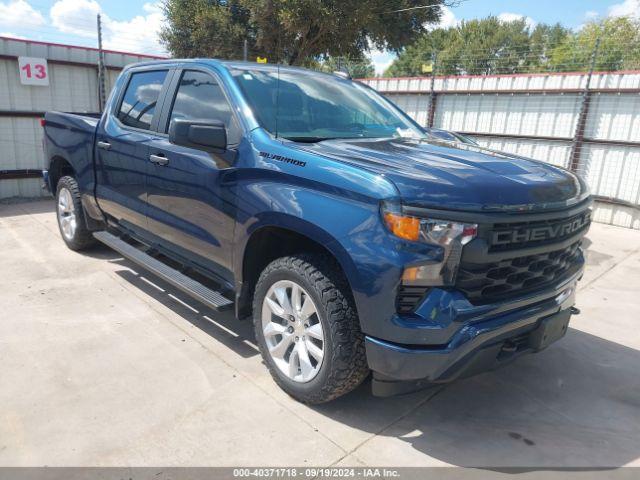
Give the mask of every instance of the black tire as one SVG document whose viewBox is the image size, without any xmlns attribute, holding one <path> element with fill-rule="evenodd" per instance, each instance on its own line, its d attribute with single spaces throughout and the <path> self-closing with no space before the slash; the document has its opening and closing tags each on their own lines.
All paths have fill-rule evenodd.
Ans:
<svg viewBox="0 0 640 480">
<path fill-rule="evenodd" d="M 64 176 L 58 182 L 56 190 L 56 215 L 61 236 L 68 248 L 75 251 L 80 251 L 94 245 L 95 240 L 91 233 L 87 228 L 81 201 L 77 182 L 72 176 Z M 64 190 L 68 191 L 71 197 L 75 219 L 75 228 L 71 237 L 63 232 L 62 217 L 59 206 L 61 193 Z"/>
<path fill-rule="evenodd" d="M 297 400 L 311 404 L 324 403 L 346 394 L 355 389 L 369 374 L 365 352 L 364 336 L 361 331 L 355 306 L 350 289 L 338 265 L 332 259 L 320 254 L 307 254 L 280 258 L 270 263 L 261 274 L 255 289 L 253 304 L 253 314 L 255 334 L 263 359 L 276 383 L 286 392 Z M 313 379 L 305 383 L 296 382 L 283 373 L 277 366 L 268 350 L 262 326 L 262 307 L 264 299 L 272 285 L 281 280 L 288 280 L 296 283 L 309 293 L 318 311 L 318 317 L 325 333 L 324 356 L 319 371 Z"/>
</svg>

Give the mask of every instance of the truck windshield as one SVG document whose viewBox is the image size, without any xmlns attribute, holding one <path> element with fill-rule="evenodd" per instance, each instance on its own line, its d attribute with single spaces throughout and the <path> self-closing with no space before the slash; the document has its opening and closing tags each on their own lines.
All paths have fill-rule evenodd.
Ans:
<svg viewBox="0 0 640 480">
<path fill-rule="evenodd" d="M 425 134 L 409 120 L 391 106 L 375 91 L 358 83 L 342 79 L 331 75 L 300 71 L 293 72 L 283 69 L 279 72 L 256 69 L 235 69 L 231 71 L 251 107 L 257 120 L 264 129 L 277 136 L 300 142 L 316 142 L 330 139 L 407 137 L 424 138 Z"/>
</svg>

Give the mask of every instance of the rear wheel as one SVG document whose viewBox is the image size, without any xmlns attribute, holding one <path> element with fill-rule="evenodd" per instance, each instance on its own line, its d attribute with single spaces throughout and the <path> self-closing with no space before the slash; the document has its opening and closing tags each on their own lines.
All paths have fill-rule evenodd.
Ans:
<svg viewBox="0 0 640 480">
<path fill-rule="evenodd" d="M 302 255 L 280 258 L 268 265 L 262 273 L 256 287 L 253 306 L 255 334 L 264 360 L 274 379 L 282 389 L 295 398 L 306 403 L 322 403 L 346 394 L 358 386 L 368 374 L 363 339 L 352 297 L 337 265 L 322 255 Z"/>
<path fill-rule="evenodd" d="M 82 208 L 78 186 L 76 180 L 70 176 L 64 176 L 58 182 L 56 192 L 56 206 L 57 220 L 61 235 L 67 246 L 73 250 L 81 250 L 91 246 L 94 242 L 93 237 L 87 228 L 84 218 L 84 213 Z"/>
</svg>

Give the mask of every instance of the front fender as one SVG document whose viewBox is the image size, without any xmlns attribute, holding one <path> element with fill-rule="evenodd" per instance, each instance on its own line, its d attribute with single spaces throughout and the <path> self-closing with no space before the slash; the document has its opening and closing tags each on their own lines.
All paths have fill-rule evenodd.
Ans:
<svg viewBox="0 0 640 480">
<path fill-rule="evenodd" d="M 365 228 L 365 224 L 378 217 L 378 204 L 367 204 L 356 205 L 333 198 L 324 198 L 316 192 L 308 192 L 296 188 L 273 185 L 271 189 L 265 185 L 261 192 L 269 198 L 274 209 L 258 212 L 236 227 L 236 234 L 234 264 L 235 277 L 242 282 L 243 261 L 247 244 L 252 236 L 261 229 L 271 227 L 282 228 L 309 238 L 326 248 L 337 260 L 344 272 L 350 285 L 359 282 L 357 269 L 352 258 L 340 239 L 348 236 L 350 231 Z M 296 198 L 295 207 L 288 210 L 284 209 L 285 204 L 292 207 L 291 198 Z M 340 212 L 338 215 L 330 212 Z"/>
</svg>

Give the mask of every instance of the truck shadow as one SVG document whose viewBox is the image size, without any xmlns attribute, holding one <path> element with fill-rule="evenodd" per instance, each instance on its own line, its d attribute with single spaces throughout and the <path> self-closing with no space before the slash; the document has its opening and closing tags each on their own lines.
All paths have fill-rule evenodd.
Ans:
<svg viewBox="0 0 640 480">
<path fill-rule="evenodd" d="M 105 247 L 98 246 L 90 251 L 90 255 L 95 257 L 109 260 L 127 268 L 114 272 L 126 281 L 175 313 L 243 358 L 247 358 L 259 355 L 259 351 L 255 343 L 251 321 L 237 321 L 232 310 L 221 312 L 215 312 L 184 294 L 169 284 L 141 269 L 136 265 L 128 260 L 121 257 L 115 252 Z"/>
<path fill-rule="evenodd" d="M 572 328 L 564 339 L 537 355 L 525 356 L 505 368 L 456 382 L 450 385 L 394 398 L 376 398 L 371 395 L 369 380 L 351 394 L 324 405 L 291 407 L 312 410 L 309 414 L 325 417 L 329 422 L 318 421 L 318 429 L 322 430 L 335 422 L 370 434 L 370 439 L 355 451 L 356 458 L 370 465 L 430 465 L 442 463 L 500 471 L 511 466 L 535 470 L 552 470 L 563 467 L 614 468 L 626 465 L 640 458 L 640 351 Z M 177 314 L 243 358 L 258 356 L 250 321 L 236 322 L 232 312 L 213 312 L 110 250 L 98 247 L 92 253 L 124 267 L 116 272 L 125 280 Z M 573 319 L 573 325 L 579 325 L 580 316 Z"/>
<path fill-rule="evenodd" d="M 354 454 L 364 462 L 382 465 L 394 464 L 394 458 L 402 458 L 412 464 L 435 464 L 434 460 L 454 465 L 499 470 L 503 467 L 522 467 L 540 470 L 568 467 L 616 468 L 637 460 L 640 456 L 640 352 L 636 350 L 575 329 L 570 329 L 566 337 L 539 354 L 523 357 L 505 368 L 453 383 L 434 391 L 428 400 L 409 414 L 382 430 L 378 437 L 391 437 L 403 442 L 392 442 L 375 439 Z M 370 397 L 364 386 L 352 395 L 313 409 L 335 420 L 359 429 L 384 412 L 385 400 Z M 408 454 L 401 447 L 404 442 L 410 444 L 415 451 Z"/>
</svg>

